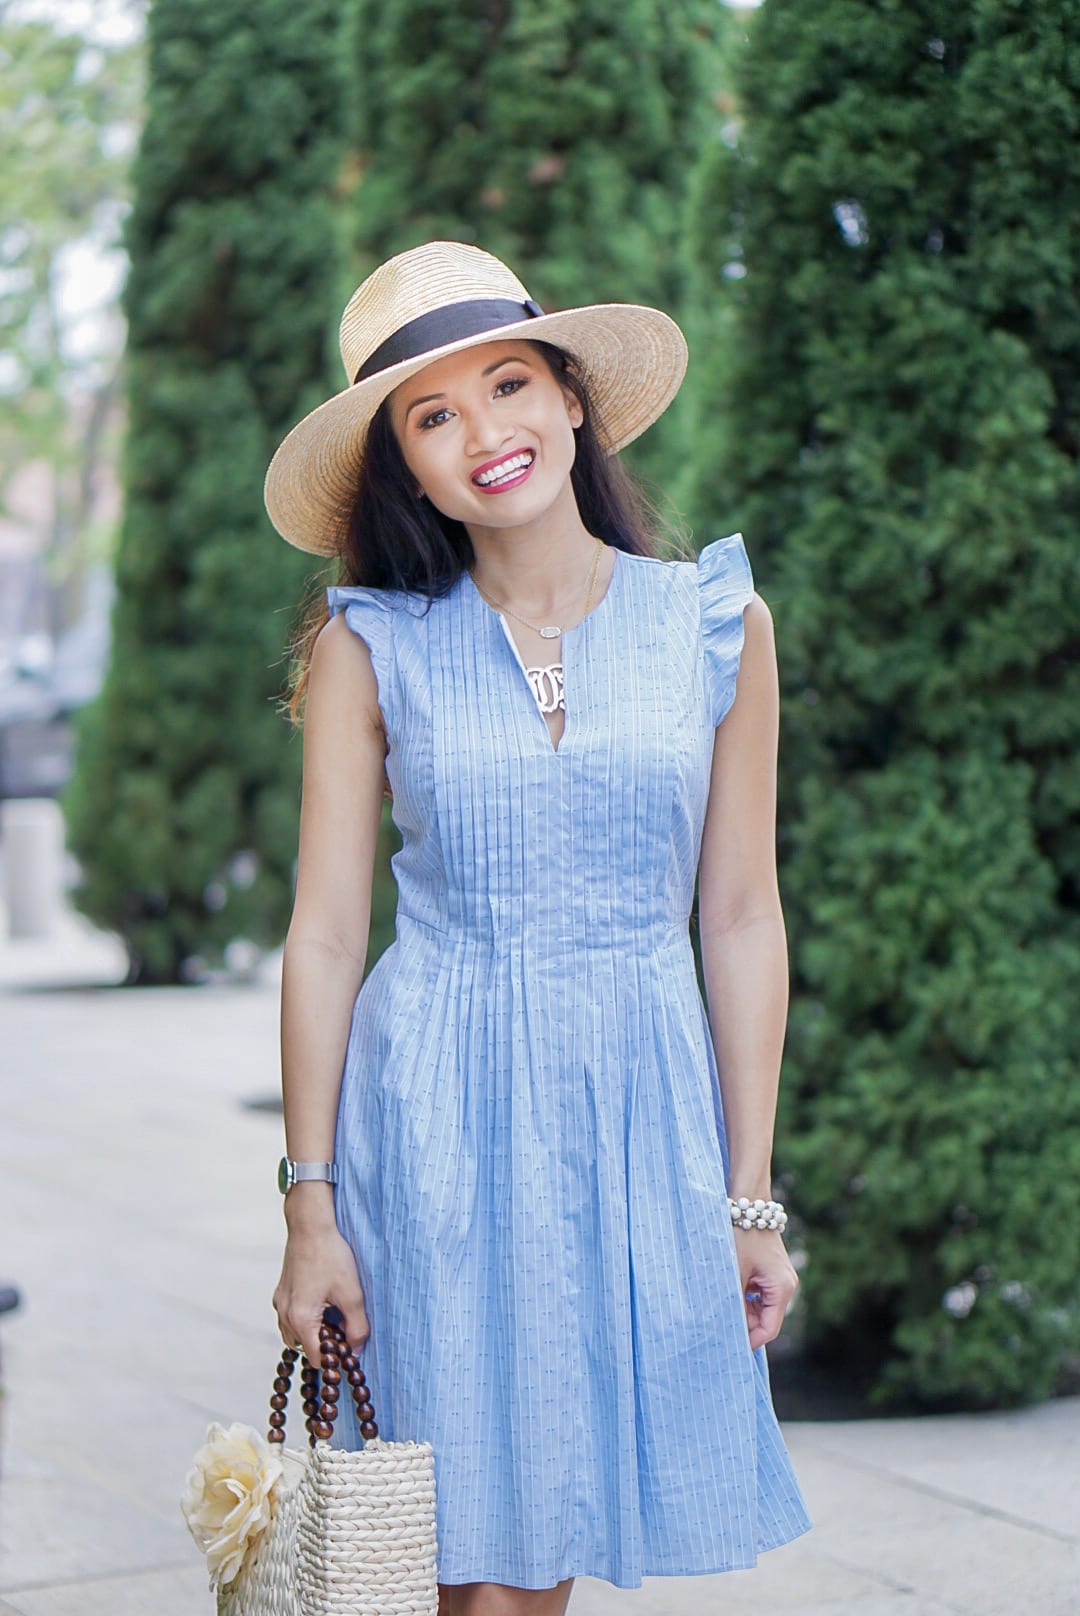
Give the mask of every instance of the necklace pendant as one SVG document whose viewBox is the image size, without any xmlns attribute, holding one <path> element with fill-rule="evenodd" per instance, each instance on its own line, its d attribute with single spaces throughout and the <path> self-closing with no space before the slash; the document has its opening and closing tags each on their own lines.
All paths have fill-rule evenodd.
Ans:
<svg viewBox="0 0 1080 1616">
<path fill-rule="evenodd" d="M 526 674 L 542 713 L 546 715 L 560 709 L 565 711 L 565 701 L 563 675 L 563 665 L 559 663 L 543 667 L 534 667 L 526 670 Z"/>
<path fill-rule="evenodd" d="M 561 631 L 559 626 L 549 626 L 540 627 L 539 632 L 540 636 L 546 639 L 559 638 Z"/>
</svg>

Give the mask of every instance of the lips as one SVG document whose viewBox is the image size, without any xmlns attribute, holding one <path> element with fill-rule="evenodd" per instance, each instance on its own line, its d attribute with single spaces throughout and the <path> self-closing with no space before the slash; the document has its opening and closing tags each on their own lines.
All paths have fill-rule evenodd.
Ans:
<svg viewBox="0 0 1080 1616">
<path fill-rule="evenodd" d="M 489 461 L 477 468 L 471 475 L 472 483 L 483 492 L 494 492 L 504 487 L 515 486 L 530 472 L 535 459 L 535 452 L 530 449 L 524 449 Z"/>
</svg>

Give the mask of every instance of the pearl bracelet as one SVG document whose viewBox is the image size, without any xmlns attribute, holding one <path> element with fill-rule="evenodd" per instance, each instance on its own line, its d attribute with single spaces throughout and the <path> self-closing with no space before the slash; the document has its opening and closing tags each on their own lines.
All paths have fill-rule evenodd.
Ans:
<svg viewBox="0 0 1080 1616">
<path fill-rule="evenodd" d="M 729 1197 L 728 1202 L 733 1225 L 743 1229 L 773 1230 L 783 1234 L 788 1220 L 783 1204 L 772 1200 L 766 1201 L 761 1199 L 751 1200 L 746 1197 L 735 1199 Z"/>
</svg>

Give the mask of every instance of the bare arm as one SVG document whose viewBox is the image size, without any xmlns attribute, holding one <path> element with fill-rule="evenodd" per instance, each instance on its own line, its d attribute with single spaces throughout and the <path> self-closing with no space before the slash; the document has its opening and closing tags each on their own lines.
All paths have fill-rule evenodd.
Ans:
<svg viewBox="0 0 1080 1616">
<path fill-rule="evenodd" d="M 735 698 L 716 734 L 699 872 L 699 916 L 703 972 L 717 1062 L 730 1161 L 729 1194 L 768 1199 L 771 1192 L 771 1157 L 788 1002 L 787 944 L 776 871 L 776 786 L 779 716 L 779 687 L 772 619 L 766 604 L 756 593 L 744 611 L 745 636 Z M 736 1230 L 744 1282 L 762 1290 L 761 1304 L 747 1304 L 751 1343 L 756 1347 L 777 1334 L 797 1280 L 779 1235 Z"/>
<path fill-rule="evenodd" d="M 341 617 L 334 617 L 315 641 L 310 669 L 304 727 L 303 776 L 296 892 L 283 955 L 280 1035 L 286 1150 L 294 1160 L 332 1161 L 337 1106 L 352 1009 L 362 978 L 368 942 L 375 849 L 382 803 L 386 745 L 370 653 Z M 359 1345 L 369 1332 L 353 1256 L 335 1228 L 332 1185 L 314 1182 L 297 1184 L 286 1195 L 285 1212 L 289 1232 L 282 1277 L 274 1297 L 283 1339 L 302 1342 L 309 1357 L 317 1357 L 318 1326 L 324 1307 L 332 1302 L 344 1311 L 350 1343 Z"/>
</svg>

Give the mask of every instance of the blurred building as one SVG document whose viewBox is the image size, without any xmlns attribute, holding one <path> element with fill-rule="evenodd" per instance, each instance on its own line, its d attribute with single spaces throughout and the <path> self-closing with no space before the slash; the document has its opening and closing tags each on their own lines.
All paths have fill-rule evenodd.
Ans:
<svg viewBox="0 0 1080 1616">
<path fill-rule="evenodd" d="M 55 537 L 53 471 L 47 464 L 25 466 L 11 484 L 8 513 L 0 522 L 0 798 L 56 796 L 73 769 L 72 715 L 99 691 L 107 662 L 113 582 L 109 561 L 79 563 L 68 552 L 59 565 Z M 85 516 L 99 530 L 114 527 L 120 502 L 111 470 L 105 469 L 90 492 Z"/>
</svg>

